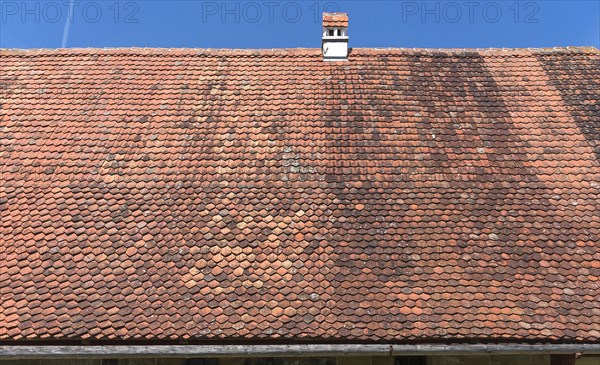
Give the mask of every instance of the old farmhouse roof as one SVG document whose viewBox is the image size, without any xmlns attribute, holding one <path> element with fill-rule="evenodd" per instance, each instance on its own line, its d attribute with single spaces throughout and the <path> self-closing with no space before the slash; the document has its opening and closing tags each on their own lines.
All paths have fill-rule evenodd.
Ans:
<svg viewBox="0 0 600 365">
<path fill-rule="evenodd" d="M 0 341 L 50 340 L 256 340 L 393 343 L 494 341 L 600 342 L 600 51 L 590 48 L 544 50 L 448 50 L 352 49 L 348 62 L 323 62 L 320 49 L 242 51 L 179 49 L 0 50 L 0 278 Z"/>
</svg>

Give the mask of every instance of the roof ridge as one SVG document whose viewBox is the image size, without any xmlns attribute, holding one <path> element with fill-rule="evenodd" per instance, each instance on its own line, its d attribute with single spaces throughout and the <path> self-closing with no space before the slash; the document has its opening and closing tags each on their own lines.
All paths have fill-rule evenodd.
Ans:
<svg viewBox="0 0 600 365">
<path fill-rule="evenodd" d="M 152 47 L 107 47 L 103 48 L 87 47 L 81 48 L 33 48 L 29 49 L 11 48 L 0 48 L 0 54 L 71 54 L 94 53 L 124 53 L 147 54 L 237 54 L 245 55 L 248 54 L 293 54 L 303 53 L 307 54 L 320 53 L 320 48 L 307 48 L 303 47 L 293 48 L 265 48 L 249 49 L 227 48 L 174 48 Z M 389 52 L 418 53 L 498 53 L 505 54 L 525 52 L 544 53 L 562 53 L 566 52 L 585 53 L 600 53 L 599 49 L 593 46 L 568 46 L 564 47 L 537 48 L 535 47 L 523 48 L 432 48 L 388 47 L 355 47 L 351 48 L 354 54 L 358 52 Z"/>
</svg>

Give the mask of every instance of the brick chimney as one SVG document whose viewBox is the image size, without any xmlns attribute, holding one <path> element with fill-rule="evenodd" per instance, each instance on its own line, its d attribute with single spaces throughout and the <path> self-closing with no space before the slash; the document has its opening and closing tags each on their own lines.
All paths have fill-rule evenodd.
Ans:
<svg viewBox="0 0 600 365">
<path fill-rule="evenodd" d="M 323 13 L 323 22 L 322 26 L 323 30 L 322 37 L 322 48 L 324 61 L 348 61 L 348 13 Z"/>
</svg>

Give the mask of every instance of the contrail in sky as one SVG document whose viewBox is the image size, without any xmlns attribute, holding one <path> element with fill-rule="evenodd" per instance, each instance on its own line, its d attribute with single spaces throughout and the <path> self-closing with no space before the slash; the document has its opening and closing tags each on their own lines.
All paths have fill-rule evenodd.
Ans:
<svg viewBox="0 0 600 365">
<path fill-rule="evenodd" d="M 70 0 L 69 3 L 69 9 L 67 18 L 65 23 L 62 40 L 61 47 L 61 48 L 65 48 L 66 46 L 69 35 L 73 10 L 74 4 L 74 0 Z"/>
</svg>

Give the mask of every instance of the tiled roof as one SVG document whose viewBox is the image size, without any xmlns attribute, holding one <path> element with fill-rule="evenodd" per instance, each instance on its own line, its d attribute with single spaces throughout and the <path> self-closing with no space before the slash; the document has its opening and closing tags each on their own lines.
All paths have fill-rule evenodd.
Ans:
<svg viewBox="0 0 600 365">
<path fill-rule="evenodd" d="M 322 23 L 324 27 L 348 27 L 348 14 L 346 13 L 323 13 L 323 21 Z"/>
<path fill-rule="evenodd" d="M 327 341 L 600 341 L 600 52 L 592 48 L 542 50 L 452 50 L 354 49 L 345 63 L 323 62 L 319 49 L 245 51 L 144 49 L 0 51 L 0 216 L 0 340 L 81 339 L 267 339 Z"/>
</svg>

